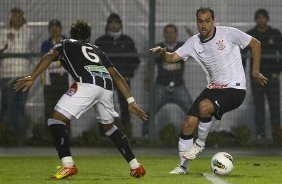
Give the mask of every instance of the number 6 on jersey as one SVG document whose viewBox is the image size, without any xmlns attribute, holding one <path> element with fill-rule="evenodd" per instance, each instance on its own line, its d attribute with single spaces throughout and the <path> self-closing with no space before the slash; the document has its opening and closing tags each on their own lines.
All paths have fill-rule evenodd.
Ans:
<svg viewBox="0 0 282 184">
<path fill-rule="evenodd" d="M 100 62 L 100 58 L 94 53 L 90 51 L 94 49 L 91 47 L 83 46 L 81 47 L 83 55 L 90 61 L 95 63 L 99 63 Z"/>
</svg>

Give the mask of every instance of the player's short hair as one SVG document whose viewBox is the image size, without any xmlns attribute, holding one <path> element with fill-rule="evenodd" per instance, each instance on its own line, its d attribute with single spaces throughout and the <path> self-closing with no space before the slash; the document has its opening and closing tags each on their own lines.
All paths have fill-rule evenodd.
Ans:
<svg viewBox="0 0 282 184">
<path fill-rule="evenodd" d="M 91 37 L 91 27 L 87 22 L 78 20 L 78 21 L 75 22 L 71 25 L 70 36 L 72 39 L 81 40 L 86 40 L 86 39 Z"/>
<path fill-rule="evenodd" d="M 199 13 L 203 13 L 210 12 L 213 20 L 214 18 L 215 20 L 214 11 L 214 10 L 209 7 L 201 7 L 197 10 L 196 15 L 197 18 Z"/>
<path fill-rule="evenodd" d="M 178 32 L 177 26 L 173 24 L 168 24 L 164 26 L 163 31 L 164 32 L 165 32 L 167 28 L 174 28 L 176 33 Z"/>
<path fill-rule="evenodd" d="M 254 17 L 255 21 L 258 17 L 259 16 L 264 16 L 268 21 L 269 19 L 269 14 L 267 10 L 265 9 L 258 9 L 255 13 Z"/>
</svg>

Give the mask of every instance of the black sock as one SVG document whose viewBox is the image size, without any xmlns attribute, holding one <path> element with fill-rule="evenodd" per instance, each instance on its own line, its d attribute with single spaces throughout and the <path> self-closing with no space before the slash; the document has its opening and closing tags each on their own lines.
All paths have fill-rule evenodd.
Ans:
<svg viewBox="0 0 282 184">
<path fill-rule="evenodd" d="M 132 151 L 127 140 L 126 136 L 118 129 L 117 129 L 109 136 L 111 140 L 116 146 L 123 156 L 127 161 L 128 162 L 129 162 L 135 158 L 135 156 Z"/>
<path fill-rule="evenodd" d="M 62 124 L 52 124 L 50 125 L 49 125 L 53 138 L 55 147 L 57 151 L 59 158 L 62 159 L 62 158 L 67 156 L 71 156 L 69 139 L 69 135 L 66 129 L 66 125 Z"/>
<path fill-rule="evenodd" d="M 213 121 L 212 120 L 212 118 L 210 117 L 208 118 L 199 118 L 199 121 L 205 123 Z"/>
<path fill-rule="evenodd" d="M 193 138 L 193 134 L 189 135 L 184 135 L 182 131 L 181 132 L 179 137 L 184 140 L 188 140 Z"/>
</svg>

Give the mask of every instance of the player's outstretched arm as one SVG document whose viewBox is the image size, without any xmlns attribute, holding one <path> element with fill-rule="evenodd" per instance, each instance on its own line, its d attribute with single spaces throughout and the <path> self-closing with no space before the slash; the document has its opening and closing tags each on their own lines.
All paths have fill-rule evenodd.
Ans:
<svg viewBox="0 0 282 184">
<path fill-rule="evenodd" d="M 51 51 L 42 57 L 39 63 L 35 68 L 32 73 L 32 74 L 17 80 L 16 84 L 14 85 L 14 89 L 16 92 L 21 91 L 19 90 L 25 91 L 32 86 L 34 81 L 44 70 L 48 68 L 48 67 L 51 63 L 53 61 L 59 56 L 59 53 L 57 51 L 53 50 L 51 50 Z"/>
<path fill-rule="evenodd" d="M 107 68 L 107 69 L 114 81 L 116 85 L 123 95 L 126 98 L 129 105 L 128 106 L 129 112 L 132 113 L 136 114 L 140 119 L 144 120 L 144 121 L 148 119 L 148 117 L 144 111 L 136 104 L 134 99 L 131 94 L 131 91 L 128 85 L 124 79 L 118 71 L 113 67 L 112 67 Z"/>
<path fill-rule="evenodd" d="M 159 46 L 158 46 L 154 48 L 149 49 L 151 50 L 148 50 L 154 54 L 161 56 L 163 61 L 165 62 L 172 63 L 179 62 L 177 61 L 181 60 L 180 56 L 175 52 L 171 53 L 172 52 L 166 52 L 166 48 L 163 48 Z"/>
<path fill-rule="evenodd" d="M 269 80 L 260 73 L 260 69 L 261 51 L 261 46 L 260 42 L 257 39 L 253 38 L 249 44 L 249 48 L 250 47 L 252 51 L 253 63 L 252 76 L 257 82 L 263 86 L 264 86 L 267 84 L 267 80 Z"/>
</svg>

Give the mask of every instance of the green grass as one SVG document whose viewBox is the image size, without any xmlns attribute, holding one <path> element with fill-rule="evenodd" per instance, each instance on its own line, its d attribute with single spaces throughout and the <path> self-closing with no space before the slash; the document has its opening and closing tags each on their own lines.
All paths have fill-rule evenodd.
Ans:
<svg viewBox="0 0 282 184">
<path fill-rule="evenodd" d="M 48 176 L 54 173 L 57 165 L 61 162 L 55 157 L 0 157 L 0 184 L 51 184 L 55 183 L 60 184 L 133 184 L 205 184 L 211 183 L 201 174 L 208 173 L 212 174 L 209 163 L 209 158 L 201 157 L 190 163 L 190 171 L 188 175 L 184 175 L 176 176 L 167 174 L 177 163 L 177 157 L 140 157 L 139 160 L 145 167 L 147 171 L 146 176 L 140 179 L 130 178 L 128 165 L 121 157 L 117 156 L 106 157 L 100 156 L 90 157 L 80 156 L 75 158 L 76 163 L 80 172 L 76 176 L 60 181 L 52 181 L 48 179 Z M 231 184 L 249 184 L 253 183 L 258 184 L 282 184 L 282 157 L 235 157 L 235 167 L 230 176 L 220 177 Z"/>
</svg>

